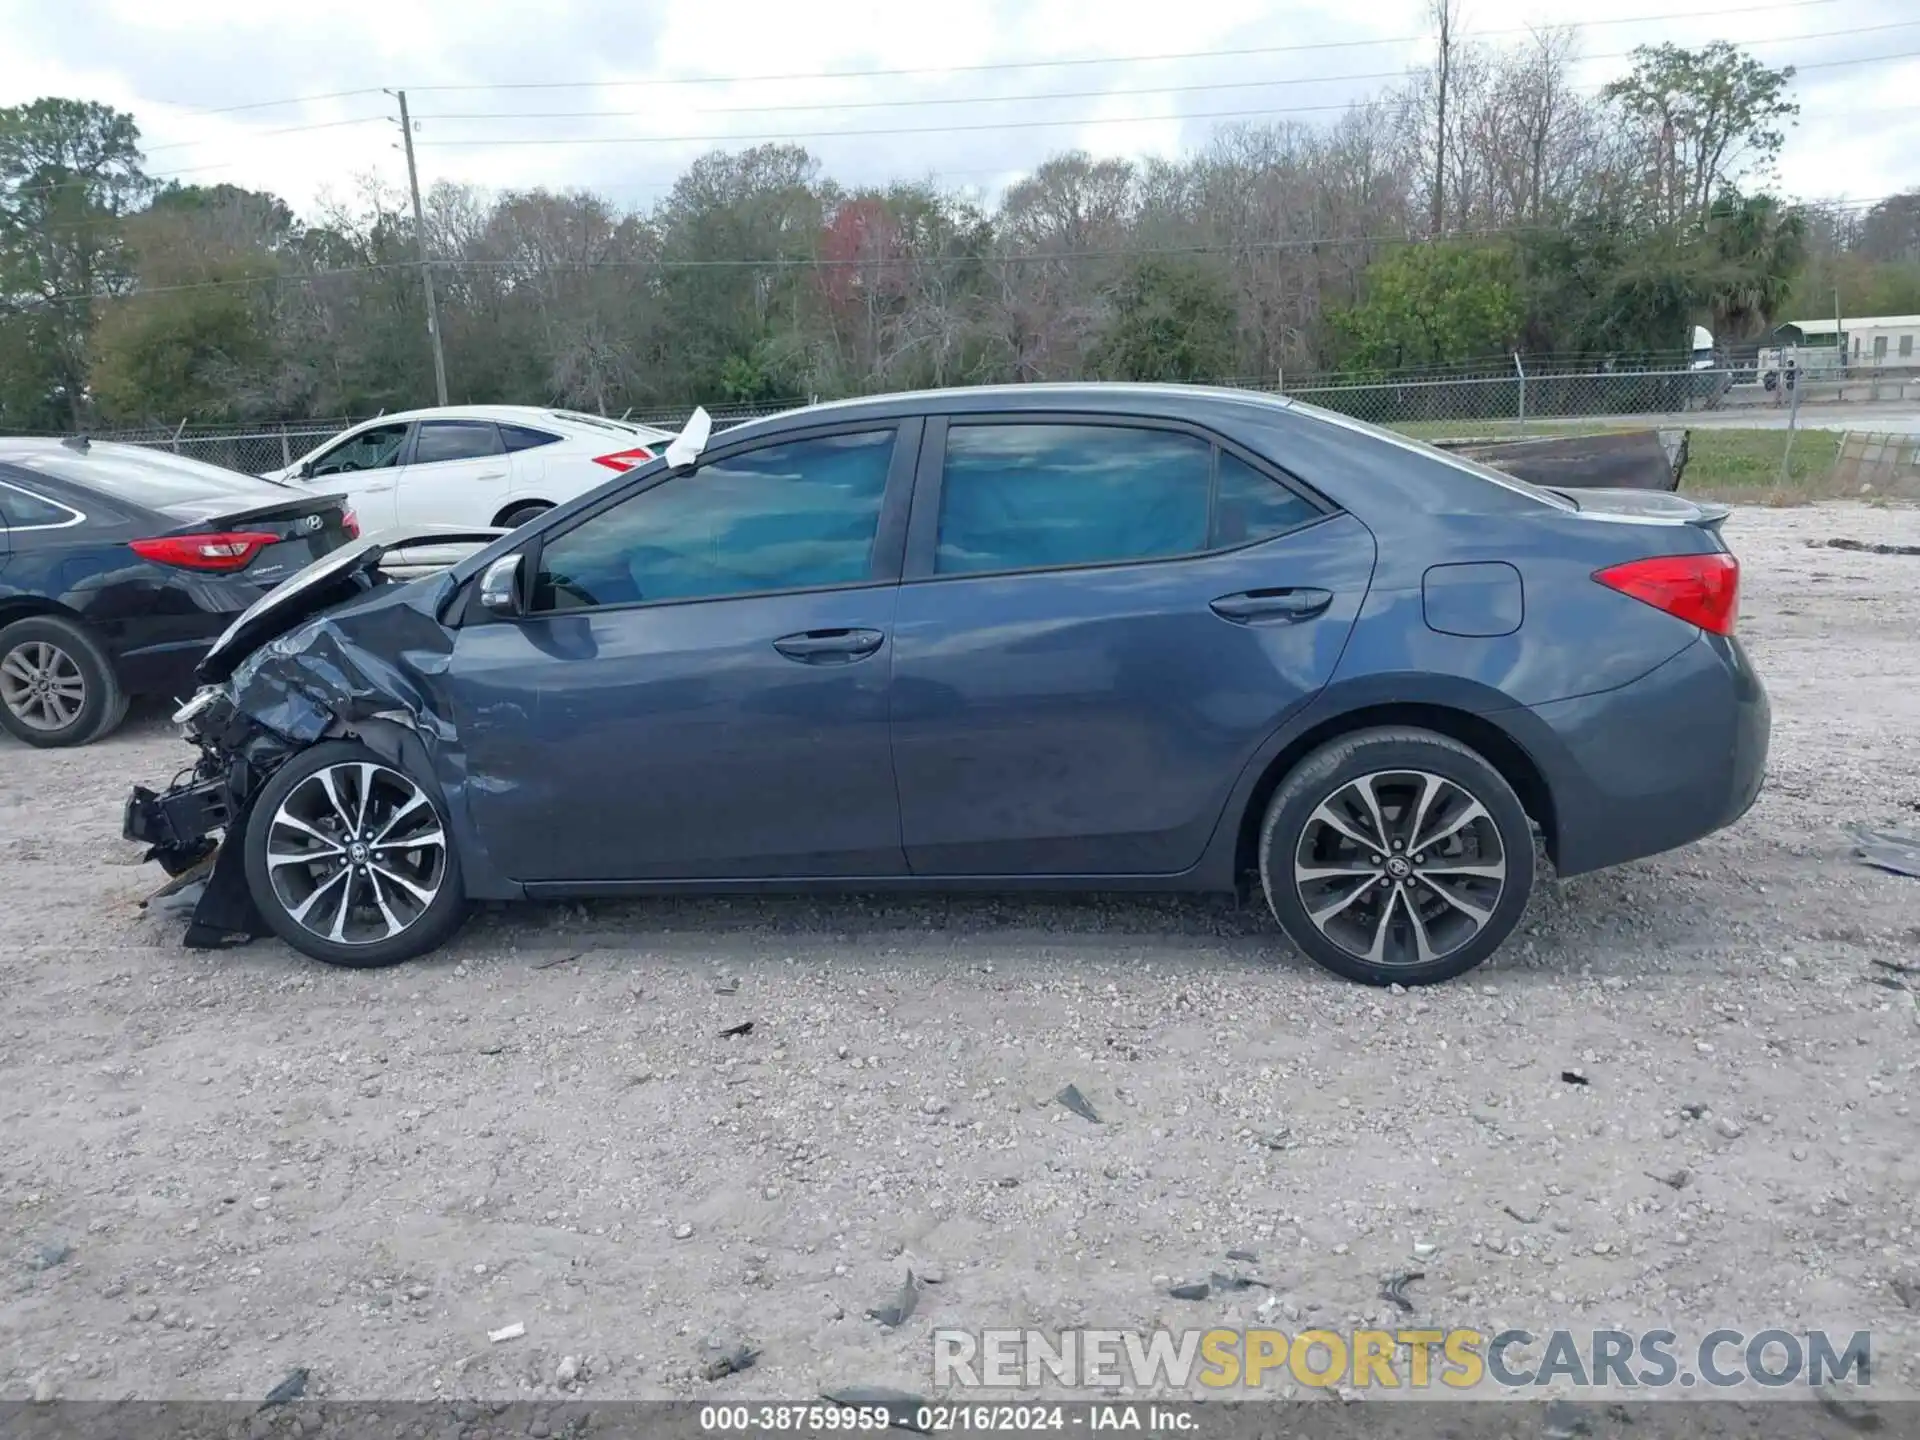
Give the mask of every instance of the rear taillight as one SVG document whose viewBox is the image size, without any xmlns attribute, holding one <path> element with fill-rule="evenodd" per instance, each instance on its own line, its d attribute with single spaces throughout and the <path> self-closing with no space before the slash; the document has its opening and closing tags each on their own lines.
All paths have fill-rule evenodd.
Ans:
<svg viewBox="0 0 1920 1440">
<path fill-rule="evenodd" d="M 1739 566 L 1735 557 L 1724 552 L 1656 557 L 1624 563 L 1596 572 L 1593 578 L 1600 583 L 1712 633 L 1725 636 L 1733 633 L 1737 614 Z"/>
<path fill-rule="evenodd" d="M 278 542 L 280 536 L 261 532 L 225 532 L 140 539 L 130 542 L 130 548 L 145 559 L 170 566 L 205 571 L 236 571 L 244 568 L 265 548 Z"/>
<path fill-rule="evenodd" d="M 644 447 L 637 447 L 627 450 L 594 457 L 594 463 L 604 466 L 618 473 L 622 473 L 654 458 L 654 452 Z"/>
<path fill-rule="evenodd" d="M 342 520 L 342 526 L 349 539 L 357 539 L 360 535 L 360 529 L 356 514 L 352 510 L 343 511 Z"/>
</svg>

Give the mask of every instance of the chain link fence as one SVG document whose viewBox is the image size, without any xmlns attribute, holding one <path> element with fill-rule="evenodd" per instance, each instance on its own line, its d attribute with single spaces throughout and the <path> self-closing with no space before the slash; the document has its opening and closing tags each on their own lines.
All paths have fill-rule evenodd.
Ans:
<svg viewBox="0 0 1920 1440">
<path fill-rule="evenodd" d="M 1595 420 L 1640 416 L 1666 417 L 1739 405 L 1764 405 L 1772 397 L 1754 371 L 1727 368 L 1528 373 L 1517 365 L 1504 375 L 1398 377 L 1379 380 L 1310 377 L 1285 383 L 1284 392 L 1292 398 L 1381 426 L 1417 428 L 1524 427 L 1531 423 Z"/>
<path fill-rule="evenodd" d="M 1242 379 L 1240 388 L 1273 392 L 1376 424 L 1430 436 L 1468 437 L 1488 431 L 1643 417 L 1680 417 L 1703 410 L 1769 407 L 1787 401 L 1785 386 L 1750 367 L 1613 369 L 1521 362 L 1502 373 L 1466 367 L 1379 378 L 1356 376 L 1284 376 L 1269 384 Z M 341 419 L 246 426 L 186 426 L 91 432 L 92 438 L 153 446 L 216 465 L 257 475 L 283 469 L 358 420 Z M 809 403 L 798 399 L 784 402 L 709 406 L 716 430 Z M 692 411 L 688 408 L 631 410 L 616 418 L 677 432 Z"/>
</svg>

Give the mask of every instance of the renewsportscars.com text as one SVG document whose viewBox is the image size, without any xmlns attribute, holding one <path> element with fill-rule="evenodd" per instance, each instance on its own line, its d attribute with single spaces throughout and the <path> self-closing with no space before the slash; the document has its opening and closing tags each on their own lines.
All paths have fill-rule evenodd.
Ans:
<svg viewBox="0 0 1920 1440">
<path fill-rule="evenodd" d="M 1547 1386 L 1638 1390 L 1704 1386 L 1713 1389 L 1871 1384 L 1871 1341 L 1868 1331 L 1837 1337 L 1821 1331 L 1719 1329 L 1691 1341 L 1670 1330 L 1529 1331 L 1517 1328 L 1488 1333 L 1467 1329 L 1243 1330 L 1223 1329 L 1182 1331 L 935 1331 L 933 1383 L 962 1389 L 1031 1388 L 1050 1383 L 1075 1388 L 1103 1387 L 1245 1389 L 1292 1384 L 1328 1388 L 1473 1390 L 1491 1385 L 1512 1391 Z"/>
</svg>

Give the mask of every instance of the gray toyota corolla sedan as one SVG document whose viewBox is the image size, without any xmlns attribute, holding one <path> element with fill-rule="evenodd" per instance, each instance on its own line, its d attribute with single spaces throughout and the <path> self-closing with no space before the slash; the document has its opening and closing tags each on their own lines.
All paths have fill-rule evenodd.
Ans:
<svg viewBox="0 0 1920 1440">
<path fill-rule="evenodd" d="M 210 868 L 189 944 L 274 932 L 311 957 L 347 966 L 389 965 L 439 946 L 475 900 L 805 889 L 1048 889 L 1259 891 L 1294 944 L 1324 966 L 1363 983 L 1429 983 L 1462 973 L 1493 954 L 1520 918 L 1535 880 L 1535 833 L 1563 876 L 1679 847 L 1740 817 L 1761 786 L 1770 725 L 1766 694 L 1734 635 L 1739 567 L 1718 532 L 1727 510 L 1651 491 L 1547 491 L 1403 438 L 1272 396 L 1198 388 L 1075 385 L 952 390 L 819 405 L 714 435 L 701 412 L 664 456 L 408 584 L 381 577 L 384 551 L 459 535 L 373 535 L 304 571 L 239 619 L 202 666 L 205 687 L 179 715 L 201 756 L 189 779 L 130 799 L 125 826 L 171 873 Z"/>
</svg>

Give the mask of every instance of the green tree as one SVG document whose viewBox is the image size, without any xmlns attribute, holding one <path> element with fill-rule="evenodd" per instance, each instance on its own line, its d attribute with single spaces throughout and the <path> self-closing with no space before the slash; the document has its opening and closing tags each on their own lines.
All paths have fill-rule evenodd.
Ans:
<svg viewBox="0 0 1920 1440">
<path fill-rule="evenodd" d="M 15 425 L 81 424 L 87 411 L 88 347 L 97 303 L 125 289 L 130 278 L 121 247 L 121 220 L 149 192 L 133 117 L 98 103 L 51 98 L 0 110 L 0 312 L 4 312 L 4 341 L 0 341 L 0 398 L 10 406 L 3 417 Z"/>
<path fill-rule="evenodd" d="M 1669 44 L 1636 47 L 1632 72 L 1604 88 L 1603 97 L 1623 114 L 1639 151 L 1646 212 L 1659 224 L 1705 223 L 1714 201 L 1749 176 L 1769 171 L 1800 108 L 1787 95 L 1794 68 L 1769 69 L 1726 41 L 1715 41 L 1696 51 Z"/>
<path fill-rule="evenodd" d="M 1783 209 L 1773 197 L 1765 195 L 1743 197 L 1728 195 L 1716 203 L 1703 238 L 1705 297 L 1714 317 L 1714 334 L 1733 340 L 1756 334 L 1784 316 L 1783 312 L 1807 253 L 1805 219 L 1798 212 Z"/>
<path fill-rule="evenodd" d="M 1107 379 L 1185 383 L 1219 380 L 1231 374 L 1235 358 L 1235 309 L 1232 296 L 1218 277 L 1196 265 L 1182 265 L 1152 259 L 1136 262 L 1112 290 L 1110 317 L 1096 338 L 1090 357 L 1092 372 Z"/>
<path fill-rule="evenodd" d="M 122 225 L 123 253 L 139 283 L 133 294 L 100 302 L 91 345 L 93 395 L 103 417 L 118 423 L 276 419 L 287 402 L 279 368 L 280 328 L 274 322 L 274 282 L 281 276 L 296 228 L 290 209 L 275 196 L 223 185 L 209 188 L 171 186 L 157 194 L 147 209 L 127 218 Z"/>
<path fill-rule="evenodd" d="M 1334 328 L 1347 342 L 1349 364 L 1369 370 L 1445 364 L 1507 353 L 1521 332 L 1523 316 L 1512 252 L 1505 248 L 1450 244 L 1416 244 L 1397 249 L 1372 265 L 1365 274 L 1365 300 L 1333 317 Z"/>
</svg>

